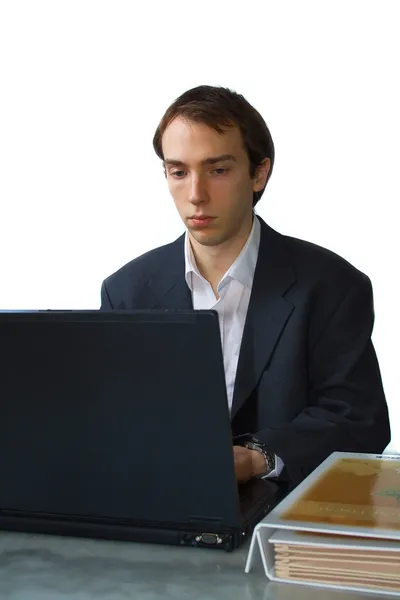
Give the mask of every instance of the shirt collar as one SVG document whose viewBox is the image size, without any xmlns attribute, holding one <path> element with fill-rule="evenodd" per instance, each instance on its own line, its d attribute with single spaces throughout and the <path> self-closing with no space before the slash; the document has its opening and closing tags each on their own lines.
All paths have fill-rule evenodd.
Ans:
<svg viewBox="0 0 400 600">
<path fill-rule="evenodd" d="M 221 280 L 219 286 L 220 287 L 228 280 L 233 279 L 239 282 L 246 287 L 251 288 L 253 283 L 254 275 L 259 249 L 261 233 L 260 221 L 255 214 L 254 216 L 252 229 L 244 247 L 234 262 L 225 274 Z M 192 250 L 188 233 L 186 230 L 184 247 L 185 257 L 185 278 L 188 286 L 193 292 L 192 279 L 192 273 L 196 274 L 200 278 L 204 279 L 197 267 L 195 259 Z"/>
</svg>

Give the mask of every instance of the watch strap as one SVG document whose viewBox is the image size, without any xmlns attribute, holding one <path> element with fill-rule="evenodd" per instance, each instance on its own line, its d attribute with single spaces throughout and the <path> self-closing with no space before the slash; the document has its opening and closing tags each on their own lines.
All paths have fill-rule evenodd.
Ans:
<svg viewBox="0 0 400 600">
<path fill-rule="evenodd" d="M 266 446 L 260 442 L 255 440 L 247 441 L 243 444 L 246 448 L 260 452 L 264 457 L 266 464 L 266 469 L 264 473 L 258 475 L 258 478 L 262 478 L 272 472 L 275 468 L 275 455 L 267 450 Z"/>
</svg>

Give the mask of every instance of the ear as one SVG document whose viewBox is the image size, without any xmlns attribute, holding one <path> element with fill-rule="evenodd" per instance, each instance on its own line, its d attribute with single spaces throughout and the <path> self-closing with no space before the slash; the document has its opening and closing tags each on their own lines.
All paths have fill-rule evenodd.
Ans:
<svg viewBox="0 0 400 600">
<path fill-rule="evenodd" d="M 253 180 L 253 191 L 256 192 L 261 191 L 265 187 L 270 169 L 271 162 L 269 158 L 265 158 L 260 164 L 257 168 Z"/>
</svg>

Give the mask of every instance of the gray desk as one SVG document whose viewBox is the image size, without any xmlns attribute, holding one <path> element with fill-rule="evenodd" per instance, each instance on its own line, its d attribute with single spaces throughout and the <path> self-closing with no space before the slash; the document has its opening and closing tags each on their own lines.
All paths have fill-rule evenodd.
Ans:
<svg viewBox="0 0 400 600">
<path fill-rule="evenodd" d="M 352 594 L 331 591 L 315 590 L 311 588 L 284 584 L 268 583 L 260 562 L 248 576 L 243 572 L 248 548 L 231 553 L 215 550 L 184 548 L 95 540 L 3 532 L 0 532 L 0 600 L 66 600 L 70 598 L 78 600 L 122 600 L 134 598 L 140 600 L 181 600 L 254 600 L 347 600 L 384 598 L 385 596 Z"/>
</svg>

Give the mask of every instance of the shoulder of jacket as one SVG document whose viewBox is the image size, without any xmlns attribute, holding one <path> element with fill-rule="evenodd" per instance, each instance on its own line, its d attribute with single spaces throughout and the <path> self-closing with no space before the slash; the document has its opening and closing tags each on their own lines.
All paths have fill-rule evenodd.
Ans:
<svg viewBox="0 0 400 600">
<path fill-rule="evenodd" d="M 305 240 L 285 235 L 278 234 L 291 257 L 291 261 L 296 265 L 298 269 L 312 268 L 316 274 L 320 277 L 329 279 L 338 276 L 343 277 L 357 284 L 367 283 L 370 281 L 367 275 L 360 270 L 346 259 L 335 252 L 327 248 Z"/>
</svg>

